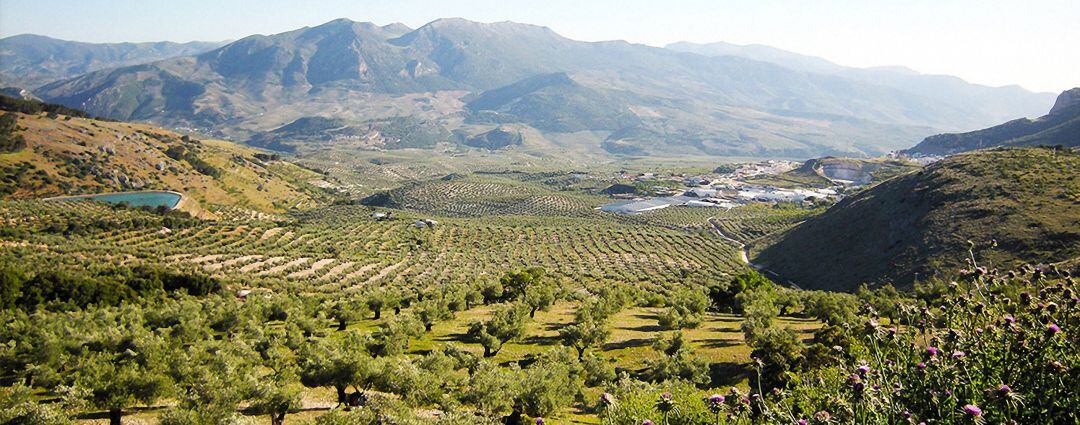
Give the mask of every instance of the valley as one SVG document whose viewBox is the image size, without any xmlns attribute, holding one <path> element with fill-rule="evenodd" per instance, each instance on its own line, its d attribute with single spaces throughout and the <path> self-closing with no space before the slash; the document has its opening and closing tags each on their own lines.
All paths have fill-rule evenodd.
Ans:
<svg viewBox="0 0 1080 425">
<path fill-rule="evenodd" d="M 1015 86 L 988 86 L 896 66 L 857 68 L 763 44 L 580 41 L 542 25 L 449 18 L 379 24 L 345 18 L 296 24 L 344 6 L 330 2 L 302 12 L 286 1 L 221 12 L 228 2 L 201 4 L 197 35 L 226 41 L 91 43 L 24 33 L 0 37 L 0 424 L 41 425 L 390 425 L 602 425 L 1067 424 L 1080 422 L 1080 140 L 1080 87 L 1055 95 Z M 129 11 L 107 6 L 78 18 L 108 38 L 100 15 L 141 16 L 138 26 L 169 34 L 184 7 L 147 4 Z M 893 9 L 879 15 L 844 11 L 885 28 Z M 941 15 L 959 29 L 969 16 Z M 688 29 L 657 20 L 674 37 Z M 914 52 L 920 40 L 905 32 L 903 42 Z M 34 9 L 3 2 L 0 12 Z"/>
</svg>

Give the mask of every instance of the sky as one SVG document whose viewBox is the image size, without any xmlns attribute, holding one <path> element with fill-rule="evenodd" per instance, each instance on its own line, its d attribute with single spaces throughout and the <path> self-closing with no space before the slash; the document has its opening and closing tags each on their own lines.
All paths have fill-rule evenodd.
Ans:
<svg viewBox="0 0 1080 425">
<path fill-rule="evenodd" d="M 0 37 L 29 33 L 87 42 L 230 40 L 253 34 L 273 34 L 342 18 L 383 24 L 400 22 L 414 28 L 441 17 L 460 17 L 481 22 L 512 21 L 546 26 L 567 37 L 583 41 L 621 40 L 657 46 L 679 41 L 762 44 L 823 58 L 851 67 L 902 65 L 924 73 L 956 75 L 970 82 L 995 86 L 1016 84 L 1033 91 L 1059 92 L 1080 85 L 1080 0 L 606 0 L 434 0 L 428 1 L 406 0 L 194 0 L 176 1 L 154 0 L 0 0 Z"/>
</svg>

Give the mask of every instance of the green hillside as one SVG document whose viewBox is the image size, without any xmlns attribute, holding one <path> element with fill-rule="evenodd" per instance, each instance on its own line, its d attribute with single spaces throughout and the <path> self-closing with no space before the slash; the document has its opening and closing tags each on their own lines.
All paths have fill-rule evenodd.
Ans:
<svg viewBox="0 0 1080 425">
<path fill-rule="evenodd" d="M 1068 150 L 1045 148 L 1018 148 L 990 150 L 958 155 L 939 162 L 923 170 L 898 177 L 842 201 L 820 216 L 812 218 L 784 234 L 771 246 L 764 248 L 754 261 L 806 288 L 850 291 L 862 283 L 890 282 L 903 287 L 910 287 L 916 278 L 923 280 L 943 270 L 965 267 L 969 256 L 969 241 L 974 243 L 973 255 L 980 266 L 1008 267 L 1020 262 L 1047 263 L 1067 260 L 1080 256 L 1080 155 Z"/>
<path fill-rule="evenodd" d="M 526 123 L 540 130 L 558 132 L 572 132 L 590 130 L 614 130 L 637 124 L 640 120 L 631 111 L 628 103 L 609 93 L 580 85 L 563 72 L 535 76 L 505 87 L 484 92 L 475 100 L 467 104 L 466 108 L 472 113 L 468 121 L 478 123 L 506 123 L 517 122 Z"/>
</svg>

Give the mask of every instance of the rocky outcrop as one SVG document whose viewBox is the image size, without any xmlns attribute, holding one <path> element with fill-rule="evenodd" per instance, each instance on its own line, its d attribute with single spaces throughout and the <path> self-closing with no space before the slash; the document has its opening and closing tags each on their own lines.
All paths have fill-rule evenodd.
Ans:
<svg viewBox="0 0 1080 425">
<path fill-rule="evenodd" d="M 1065 112 L 1067 110 L 1071 109 L 1076 106 L 1080 106 L 1080 87 L 1065 91 L 1058 96 L 1052 109 L 1050 110 L 1049 115 L 1053 115 Z"/>
</svg>

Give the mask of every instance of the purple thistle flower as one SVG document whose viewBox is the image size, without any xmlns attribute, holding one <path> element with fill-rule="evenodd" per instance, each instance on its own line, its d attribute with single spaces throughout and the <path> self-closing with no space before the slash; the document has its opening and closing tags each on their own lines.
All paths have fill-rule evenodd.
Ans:
<svg viewBox="0 0 1080 425">
<path fill-rule="evenodd" d="M 857 368 L 857 372 L 861 375 L 865 375 L 871 371 L 870 367 L 866 365 L 862 365 Z"/>
<path fill-rule="evenodd" d="M 968 404 L 963 407 L 963 411 L 967 414 L 974 417 L 981 417 L 982 413 L 981 409 L 977 406 L 973 404 Z"/>
<path fill-rule="evenodd" d="M 1011 324 L 1015 323 L 1015 319 L 1014 317 L 1010 315 L 1006 315 L 1005 317 L 1004 315 L 1004 320 L 1006 323 Z"/>
<path fill-rule="evenodd" d="M 1003 397 L 1008 395 L 1012 392 L 1011 387 L 1005 384 L 1001 384 L 995 391 L 999 394 L 998 395 Z"/>
<path fill-rule="evenodd" d="M 665 392 L 661 394 L 661 398 L 666 400 L 670 400 L 672 397 L 671 393 L 669 392 Z"/>
<path fill-rule="evenodd" d="M 1060 332 L 1061 330 L 1059 326 L 1053 323 L 1050 323 L 1047 327 L 1047 331 L 1051 334 L 1056 334 Z"/>
<path fill-rule="evenodd" d="M 925 368 L 927 367 L 926 363 L 921 362 L 916 365 L 916 367 L 921 370 L 927 369 Z"/>
<path fill-rule="evenodd" d="M 808 423 L 806 419 L 800 419 L 797 421 L 797 425 L 807 425 L 807 423 Z"/>
<path fill-rule="evenodd" d="M 538 418 L 535 419 L 535 424 L 538 425 L 544 425 L 545 422 L 543 418 L 538 417 Z"/>
<path fill-rule="evenodd" d="M 709 397 L 708 401 L 713 404 L 720 404 L 724 402 L 725 401 L 725 397 L 719 394 L 714 394 Z"/>
<path fill-rule="evenodd" d="M 954 360 L 958 360 L 963 358 L 966 357 L 966 353 L 962 351 L 956 351 L 952 353 L 951 358 Z"/>
<path fill-rule="evenodd" d="M 933 357 L 937 355 L 939 351 L 936 347 L 930 346 L 926 348 L 926 352 L 929 356 Z"/>
<path fill-rule="evenodd" d="M 654 425 L 654 422 L 648 419 L 646 419 L 642 421 L 641 425 Z"/>
</svg>

